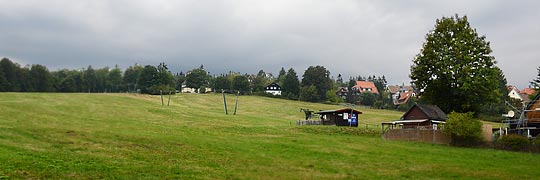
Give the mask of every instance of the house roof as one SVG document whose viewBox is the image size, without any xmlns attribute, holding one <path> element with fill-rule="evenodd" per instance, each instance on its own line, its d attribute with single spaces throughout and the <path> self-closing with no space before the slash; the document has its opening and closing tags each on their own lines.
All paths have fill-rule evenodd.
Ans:
<svg viewBox="0 0 540 180">
<path fill-rule="evenodd" d="M 348 88 L 346 87 L 339 87 L 338 91 L 336 92 L 348 92 Z"/>
<path fill-rule="evenodd" d="M 387 85 L 388 92 L 392 94 L 394 94 L 398 92 L 399 90 L 399 86 L 397 85 L 389 85 L 388 87 Z"/>
<path fill-rule="evenodd" d="M 536 90 L 532 88 L 525 88 L 521 91 L 518 92 L 522 94 L 533 95 L 536 91 Z"/>
<path fill-rule="evenodd" d="M 275 82 L 272 83 L 265 87 L 281 87 Z"/>
<path fill-rule="evenodd" d="M 407 103 L 410 98 L 411 97 L 413 96 L 413 92 L 411 91 L 406 91 L 408 92 L 401 93 L 399 97 L 399 98 L 395 104 L 397 105 L 402 104 L 403 104 Z"/>
<path fill-rule="evenodd" d="M 374 83 L 375 82 L 365 81 L 356 81 L 356 85 L 352 87 L 358 89 L 359 89 L 360 93 L 365 92 L 364 89 L 372 89 L 371 91 L 367 91 L 369 92 L 376 93 L 374 94 L 379 94 L 378 90 Z"/>
<path fill-rule="evenodd" d="M 509 92 L 513 90 L 514 90 L 518 93 L 520 93 L 520 91 L 517 87 L 510 85 L 509 86 L 508 84 L 507 89 Z"/>
<path fill-rule="evenodd" d="M 430 120 L 438 120 L 445 121 L 447 118 L 446 114 L 437 106 L 435 105 L 426 105 L 414 104 L 402 117 L 402 119 L 408 115 L 411 111 L 412 109 L 416 107 L 420 109 Z"/>
<path fill-rule="evenodd" d="M 325 110 L 317 112 L 315 113 L 318 114 L 323 114 L 338 113 L 351 112 L 351 111 L 358 114 L 362 114 L 362 112 L 357 110 L 355 110 L 351 108 L 343 108 L 345 109 L 331 110 Z"/>
</svg>

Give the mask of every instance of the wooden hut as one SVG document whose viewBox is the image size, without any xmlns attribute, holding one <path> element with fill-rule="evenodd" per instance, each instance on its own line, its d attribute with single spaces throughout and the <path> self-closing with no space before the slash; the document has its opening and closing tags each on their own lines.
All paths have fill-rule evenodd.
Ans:
<svg viewBox="0 0 540 180">
<path fill-rule="evenodd" d="M 526 117 L 527 115 L 528 122 L 539 123 L 540 123 L 540 93 L 536 95 L 529 103 L 526 110 Z"/>
<path fill-rule="evenodd" d="M 525 115 L 527 119 L 527 122 L 526 127 L 523 128 L 527 131 L 527 135 L 530 137 L 538 137 L 540 134 L 540 93 L 539 93 L 529 102 L 527 106 L 525 111 Z"/>
<path fill-rule="evenodd" d="M 327 125 L 346 126 L 352 126 L 357 127 L 358 125 L 358 115 L 363 113 L 361 111 L 355 110 L 351 108 L 343 108 L 345 109 L 333 110 L 328 110 L 316 112 L 316 114 L 319 114 L 323 125 Z"/>
<path fill-rule="evenodd" d="M 414 104 L 398 121 L 388 122 L 382 123 L 383 126 L 387 125 L 392 126 L 389 128 L 395 128 L 399 127 L 405 129 L 438 129 L 438 124 L 444 124 L 447 118 L 446 114 L 436 105 L 426 105 Z"/>
</svg>

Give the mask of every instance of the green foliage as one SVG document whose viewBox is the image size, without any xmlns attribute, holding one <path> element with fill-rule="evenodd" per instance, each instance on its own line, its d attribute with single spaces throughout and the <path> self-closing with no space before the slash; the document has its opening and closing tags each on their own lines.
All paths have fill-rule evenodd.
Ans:
<svg viewBox="0 0 540 180">
<path fill-rule="evenodd" d="M 226 76 L 222 76 L 224 75 L 215 78 L 213 88 L 217 91 L 226 90 L 230 90 L 231 86 L 231 80 Z"/>
<path fill-rule="evenodd" d="M 152 88 L 156 83 L 157 71 L 156 67 L 155 67 L 151 65 L 146 65 L 142 70 L 137 81 L 138 81 L 141 92 L 147 94 L 156 94 L 156 88 Z M 160 93 L 158 92 L 157 92 L 158 94 Z"/>
<path fill-rule="evenodd" d="M 448 112 L 454 111 L 459 112 L 480 112 L 483 106 L 490 103 L 496 103 L 501 96 L 499 88 L 498 75 L 499 72 L 494 57 L 490 55 L 492 51 L 489 44 L 486 40 L 485 36 L 479 36 L 475 29 L 470 26 L 466 16 L 460 17 L 456 15 L 455 17 L 444 17 L 436 22 L 435 28 L 426 35 L 426 40 L 419 54 L 414 58 L 410 76 L 417 88 L 421 90 L 419 95 L 426 103 L 438 105 L 443 111 Z"/>
<path fill-rule="evenodd" d="M 186 80 L 185 82 L 187 87 L 194 88 L 195 88 L 197 92 L 198 90 L 201 86 L 209 84 L 208 83 L 209 77 L 208 73 L 204 70 L 202 64 L 201 67 L 196 69 L 194 69 L 188 72 L 186 76 Z"/>
<path fill-rule="evenodd" d="M 116 65 L 109 73 L 107 79 L 107 85 L 109 88 L 107 89 L 110 89 L 110 92 L 120 92 L 120 91 L 122 84 L 122 70 Z"/>
<path fill-rule="evenodd" d="M 373 93 L 369 92 L 365 92 L 361 94 L 360 95 L 360 102 L 362 105 L 369 106 L 373 106 L 375 102 L 377 99 L 377 95 Z"/>
<path fill-rule="evenodd" d="M 84 72 L 82 78 L 82 84 L 83 82 L 82 90 L 90 93 L 91 92 L 96 92 L 97 80 L 97 76 L 96 71 L 91 67 L 93 66 L 88 66 L 88 67 Z"/>
<path fill-rule="evenodd" d="M 290 68 L 287 72 L 283 80 L 283 84 L 281 84 L 282 90 L 282 95 L 288 98 L 289 99 L 298 99 L 300 92 L 300 84 L 297 73 L 295 71 L 293 68 Z"/>
<path fill-rule="evenodd" d="M 540 88 L 540 65 L 537 69 L 537 77 L 530 82 L 531 86 L 537 89 Z"/>
<path fill-rule="evenodd" d="M 262 70 L 260 70 L 256 76 L 253 79 L 251 83 L 252 83 L 252 88 L 253 92 L 263 92 L 265 87 L 271 83 L 273 83 L 269 81 L 273 81 L 271 79 L 267 78 L 267 74 Z"/>
<path fill-rule="evenodd" d="M 482 123 L 479 121 L 473 118 L 473 112 L 463 113 L 452 112 L 448 116 L 444 129 L 445 133 L 451 136 L 452 142 L 450 142 L 454 145 L 466 146 L 475 145 L 481 142 L 482 134 Z"/>
<path fill-rule="evenodd" d="M 316 93 L 316 97 L 309 97 L 311 103 L 314 99 L 317 102 L 325 101 L 327 97 L 326 96 L 326 92 L 331 89 L 332 89 L 332 81 L 329 77 L 330 73 L 325 67 L 321 66 L 311 66 L 304 72 L 301 84 L 303 90 L 307 89 L 311 90 L 309 86 L 314 86 L 315 88 Z M 309 92 L 310 96 L 311 96 L 311 92 Z M 304 87 L 308 87 L 309 88 L 304 88 Z"/>
<path fill-rule="evenodd" d="M 311 85 L 309 86 L 305 86 L 301 87 L 300 94 L 300 95 L 299 99 L 303 101 L 312 102 L 318 102 L 320 101 L 319 96 L 317 92 L 317 90 L 315 86 Z"/>
<path fill-rule="evenodd" d="M 497 141 L 497 146 L 500 148 L 508 150 L 519 151 L 527 150 L 531 144 L 529 140 L 525 137 L 520 135 L 510 134 L 512 135 L 504 136 L 500 137 Z"/>
<path fill-rule="evenodd" d="M 287 70 L 286 72 L 283 66 L 279 72 L 278 76 L 277 81 L 279 85 L 283 85 L 285 80 L 286 74 L 287 76 Z"/>
<path fill-rule="evenodd" d="M 41 92 L 50 92 L 54 91 L 53 86 L 53 78 L 52 76 L 46 67 L 41 65 L 35 64 L 37 65 L 32 65 L 30 72 L 30 80 L 34 91 Z"/>
<path fill-rule="evenodd" d="M 232 81 L 232 90 L 236 91 L 240 91 L 242 94 L 247 93 L 248 93 L 250 88 L 250 84 L 247 77 L 242 75 L 238 76 L 235 76 Z"/>
<path fill-rule="evenodd" d="M 0 88 L 4 91 L 12 92 L 15 91 L 20 91 L 20 86 L 21 79 L 17 78 L 17 70 L 20 68 L 19 65 L 13 62 L 7 58 L 2 58 L 2 60 L 0 60 L 0 70 L 3 74 L 3 78 L 1 77 L 0 76 L 0 81 L 2 81 L 0 85 Z"/>
<path fill-rule="evenodd" d="M 124 73 L 123 78 L 123 83 L 127 86 L 128 92 L 134 92 L 141 87 L 139 87 L 139 80 L 138 82 L 141 72 L 142 74 L 143 68 L 141 65 L 136 64 L 136 65 L 128 67 Z"/>
<path fill-rule="evenodd" d="M 327 103 L 336 104 L 340 103 L 344 100 L 337 96 L 337 95 L 335 90 L 331 90 L 327 91 L 326 95 L 327 99 L 326 101 Z"/>
</svg>

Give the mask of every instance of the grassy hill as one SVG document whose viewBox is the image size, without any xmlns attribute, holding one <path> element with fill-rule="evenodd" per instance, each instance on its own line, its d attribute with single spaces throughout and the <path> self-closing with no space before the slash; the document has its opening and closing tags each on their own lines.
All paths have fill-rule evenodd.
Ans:
<svg viewBox="0 0 540 180">
<path fill-rule="evenodd" d="M 539 155 L 484 149 L 470 149 L 420 143 L 382 140 L 379 135 L 371 135 L 363 128 L 341 128 L 333 126 L 295 126 L 294 121 L 304 118 L 298 108 L 321 109 L 336 109 L 341 107 L 260 97 L 240 96 L 238 115 L 225 115 L 222 104 L 222 96 L 214 94 L 184 94 L 173 96 L 170 106 L 161 106 L 159 96 L 120 94 L 52 94 L 30 93 L 0 93 L 0 179 L 195 179 L 424 179 L 440 178 L 445 179 L 535 179 L 540 177 L 540 159 Z M 360 123 L 376 124 L 380 122 L 398 119 L 402 113 L 382 110 L 359 109 L 365 113 L 359 116 Z M 228 102 L 231 113 L 235 100 L 231 95 Z"/>
</svg>

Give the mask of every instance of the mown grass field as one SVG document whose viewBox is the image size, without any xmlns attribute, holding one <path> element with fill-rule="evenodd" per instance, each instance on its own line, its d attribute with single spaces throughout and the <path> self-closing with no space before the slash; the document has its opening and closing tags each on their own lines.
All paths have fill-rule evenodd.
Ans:
<svg viewBox="0 0 540 180">
<path fill-rule="evenodd" d="M 484 149 L 461 148 L 412 142 L 386 141 L 376 134 L 370 133 L 363 128 L 341 128 L 333 126 L 295 126 L 293 121 L 303 119 L 303 113 L 299 112 L 300 107 L 316 110 L 342 108 L 337 106 L 307 103 L 252 96 L 240 96 L 238 115 L 224 115 L 221 96 L 214 94 L 199 95 L 195 94 L 181 94 L 172 97 L 171 106 L 161 106 L 159 96 L 120 94 L 63 94 L 31 93 L 0 93 L 0 179 L 536 179 L 540 178 L 540 155 Z M 403 113 L 383 110 L 359 109 L 364 112 L 359 119 L 360 123 L 376 124 L 380 122 L 398 119 Z M 234 96 L 229 96 L 230 113 L 234 105 Z"/>
</svg>

